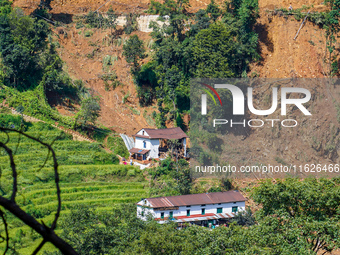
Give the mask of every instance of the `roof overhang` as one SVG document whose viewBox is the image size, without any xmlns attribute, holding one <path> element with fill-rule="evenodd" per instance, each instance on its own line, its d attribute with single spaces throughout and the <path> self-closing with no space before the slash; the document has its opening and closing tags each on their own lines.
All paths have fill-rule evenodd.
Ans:
<svg viewBox="0 0 340 255">
<path fill-rule="evenodd" d="M 151 150 L 146 150 L 137 148 L 133 148 L 129 150 L 130 153 L 141 154 L 143 155 L 150 151 Z"/>
</svg>

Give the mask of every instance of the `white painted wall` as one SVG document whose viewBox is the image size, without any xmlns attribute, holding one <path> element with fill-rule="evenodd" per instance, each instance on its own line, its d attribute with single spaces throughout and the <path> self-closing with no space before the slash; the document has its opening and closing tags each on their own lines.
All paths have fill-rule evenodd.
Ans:
<svg viewBox="0 0 340 255">
<path fill-rule="evenodd" d="M 159 148 L 160 144 L 159 139 L 154 139 L 150 140 L 150 142 L 151 146 L 149 154 L 151 158 L 159 158 L 158 153 L 159 155 Z"/>
<path fill-rule="evenodd" d="M 145 207 L 139 206 L 137 206 L 137 217 L 141 219 L 142 220 L 146 221 L 147 220 L 147 216 L 150 215 L 154 218 L 156 218 L 156 216 L 152 208 Z M 143 214 L 142 215 L 142 210 L 145 213 Z"/>
<path fill-rule="evenodd" d="M 158 158 L 158 156 L 159 150 L 158 152 L 159 146 L 160 144 L 159 139 L 151 139 L 145 138 L 135 137 L 135 148 L 142 149 L 146 149 L 150 150 L 149 154 L 146 156 L 150 156 L 150 158 Z M 149 136 L 149 134 L 143 129 L 136 134 L 141 135 L 143 135 L 143 130 L 145 136 Z M 146 148 L 144 148 L 143 144 L 144 140 L 146 143 Z"/>
<path fill-rule="evenodd" d="M 186 138 L 183 138 L 184 154 L 184 157 L 187 157 L 186 148 Z"/>
<path fill-rule="evenodd" d="M 140 135 L 149 136 L 149 134 L 143 129 L 142 129 L 136 134 Z M 144 135 L 143 133 L 144 130 Z"/>
<path fill-rule="evenodd" d="M 161 218 L 161 213 L 164 212 L 164 216 L 165 218 L 169 217 L 171 211 L 173 212 L 173 217 L 184 216 L 188 215 L 187 214 L 187 210 L 190 210 L 190 215 L 196 215 L 201 214 L 201 209 L 205 207 L 205 214 L 209 214 L 210 213 L 216 214 L 217 212 L 217 208 L 221 208 L 222 206 L 222 213 L 227 213 L 231 215 L 232 211 L 232 207 L 237 206 L 238 208 L 238 212 L 244 210 L 245 210 L 245 203 L 243 200 L 243 202 L 221 203 L 220 205 L 218 204 L 209 204 L 204 206 L 198 205 L 193 205 L 189 207 L 184 206 L 180 206 L 178 210 L 167 210 L 160 211 L 156 210 L 155 212 L 152 208 L 144 208 L 146 209 L 144 214 L 146 213 L 150 213 L 152 214 L 154 218 Z M 138 215 L 142 210 L 142 207 L 137 206 L 137 217 L 141 218 L 141 219 L 145 220 L 147 218 L 143 217 L 143 218 Z"/>
</svg>

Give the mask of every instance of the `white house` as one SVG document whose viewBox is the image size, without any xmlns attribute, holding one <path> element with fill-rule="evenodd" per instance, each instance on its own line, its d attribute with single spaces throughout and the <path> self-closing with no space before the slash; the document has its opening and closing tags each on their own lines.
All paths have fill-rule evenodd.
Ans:
<svg viewBox="0 0 340 255">
<path fill-rule="evenodd" d="M 214 224 L 226 222 L 230 218 L 234 217 L 235 213 L 245 209 L 245 203 L 246 199 L 239 191 L 235 190 L 234 191 L 220 192 L 174 196 L 150 198 L 146 198 L 137 203 L 137 217 L 143 220 L 147 219 L 148 215 L 150 215 L 160 223 L 164 223 L 168 220 L 172 220 L 179 223 L 190 222 L 201 225 L 206 226 L 210 223 Z"/>
<path fill-rule="evenodd" d="M 172 139 L 178 140 L 183 150 L 184 155 L 186 158 L 186 145 L 187 147 L 186 139 L 188 136 L 184 133 L 182 129 L 178 127 L 173 128 L 161 129 L 156 129 L 144 128 L 139 131 L 134 135 L 135 143 L 134 147 L 129 150 L 131 156 L 132 156 L 139 160 L 145 160 L 148 158 L 152 158 L 156 159 L 160 157 L 160 152 L 166 152 L 168 149 L 166 145 L 166 141 Z"/>
</svg>

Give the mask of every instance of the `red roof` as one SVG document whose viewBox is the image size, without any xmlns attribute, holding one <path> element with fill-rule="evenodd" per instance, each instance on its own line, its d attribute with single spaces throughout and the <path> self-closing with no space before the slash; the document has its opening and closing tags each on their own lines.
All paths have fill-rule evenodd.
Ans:
<svg viewBox="0 0 340 255">
<path fill-rule="evenodd" d="M 195 194 L 176 196 L 161 197 L 151 198 L 147 198 L 152 208 L 162 208 L 178 206 L 200 205 L 205 204 L 214 204 L 223 203 L 236 202 L 247 201 L 240 192 L 236 190 L 232 191 L 221 192 L 209 193 Z"/>
<path fill-rule="evenodd" d="M 156 129 L 144 128 L 145 132 L 150 136 L 136 134 L 135 137 L 145 138 L 154 139 L 177 139 L 188 138 L 188 137 L 183 130 L 179 127 L 176 127 L 174 128 L 160 129 Z"/>
<path fill-rule="evenodd" d="M 141 155 L 145 154 L 151 150 L 145 150 L 137 148 L 133 148 L 129 150 L 130 153 L 134 153 L 143 154 Z"/>
</svg>

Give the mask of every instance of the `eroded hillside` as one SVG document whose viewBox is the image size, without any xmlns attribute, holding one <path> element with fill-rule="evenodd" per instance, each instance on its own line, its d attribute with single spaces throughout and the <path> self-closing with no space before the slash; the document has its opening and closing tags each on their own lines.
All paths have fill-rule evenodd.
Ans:
<svg viewBox="0 0 340 255">
<path fill-rule="evenodd" d="M 149 2 L 145 0 L 137 2 L 129 1 L 89 1 L 75 0 L 73 1 L 52 1 L 52 8 L 53 18 L 65 22 L 62 26 L 56 29 L 54 38 L 60 45 L 58 52 L 65 63 L 65 67 L 73 78 L 81 79 L 101 97 L 102 112 L 99 121 L 104 125 L 118 132 L 122 132 L 131 135 L 144 126 L 155 127 L 150 114 L 157 109 L 155 105 L 144 109 L 139 106 L 136 90 L 130 72 L 130 68 L 122 55 L 122 46 L 109 45 L 105 42 L 109 32 L 105 30 L 82 28 L 76 28 L 76 15 L 100 8 L 104 11 L 111 7 L 119 13 L 133 12 L 142 14 L 148 8 Z M 249 76 L 267 78 L 321 78 L 327 76 L 330 67 L 326 60 L 326 48 L 325 31 L 318 26 L 307 21 L 294 41 L 294 38 L 301 24 L 301 20 L 297 21 L 293 16 L 286 16 L 279 12 L 272 12 L 277 8 L 287 8 L 291 5 L 295 9 L 313 5 L 312 11 L 323 11 L 328 8 L 319 1 L 285 1 L 259 0 L 260 14 L 256 28 L 259 38 L 260 61 L 251 65 Z M 254 131 L 249 134 L 246 139 L 242 136 L 235 136 L 232 141 L 234 151 L 249 152 L 250 158 L 240 159 L 245 161 L 256 158 L 270 162 L 277 162 L 279 158 L 284 158 L 290 163 L 299 160 L 311 161 L 321 159 L 328 161 L 338 161 L 339 124 L 336 120 L 339 114 L 336 107 L 337 97 L 333 97 L 337 93 L 333 88 L 311 85 L 314 91 L 317 108 L 314 113 L 319 122 L 312 125 L 306 124 L 297 133 L 283 132 L 277 130 L 259 133 Z M 113 90 L 105 91 L 103 80 L 99 78 L 103 73 L 103 58 L 108 55 L 117 58 L 111 68 L 116 71 L 119 80 L 122 84 Z M 15 5 L 22 7 L 28 13 L 34 10 L 40 1 L 20 1 L 15 1 Z M 151 40 L 150 33 L 134 32 L 144 41 L 149 54 Z M 210 1 L 191 1 L 191 12 L 206 6 Z M 259 90 L 257 97 L 258 103 L 263 99 Z M 122 40 L 128 39 L 128 35 L 122 34 Z M 330 107 L 327 101 L 335 102 Z M 273 141 L 274 136 L 281 139 Z M 66 114 L 65 108 L 59 108 Z M 330 146 L 334 149 L 329 151 Z M 284 143 L 289 141 L 289 145 Z"/>
</svg>

